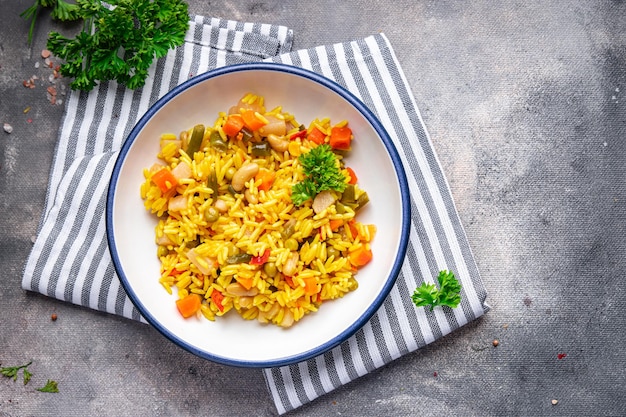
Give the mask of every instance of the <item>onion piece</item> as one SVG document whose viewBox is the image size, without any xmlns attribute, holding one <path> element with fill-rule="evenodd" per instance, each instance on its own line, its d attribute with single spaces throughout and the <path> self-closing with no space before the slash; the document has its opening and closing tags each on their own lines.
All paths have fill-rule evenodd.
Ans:
<svg viewBox="0 0 626 417">
<path fill-rule="evenodd" d="M 293 324 L 295 320 L 293 315 L 290 310 L 286 310 L 284 314 L 282 322 L 281 321 L 280 326 L 285 327 L 291 327 Z"/>
<path fill-rule="evenodd" d="M 195 252 L 194 248 L 187 251 L 186 255 L 190 262 L 197 267 L 200 272 L 205 275 L 210 275 L 211 273 L 216 267 L 217 261 L 209 257 L 199 255 Z"/>
<path fill-rule="evenodd" d="M 174 242 L 165 234 L 162 235 L 156 239 L 156 243 L 161 246 L 167 246 L 174 245 Z"/>
<path fill-rule="evenodd" d="M 168 205 L 168 211 L 179 211 L 183 210 L 187 208 L 187 200 L 186 196 L 182 195 L 177 195 L 169 200 Z"/>
<path fill-rule="evenodd" d="M 171 170 L 172 175 L 178 180 L 191 178 L 192 171 L 190 166 L 185 162 L 181 161 L 176 167 Z"/>
<path fill-rule="evenodd" d="M 263 114 L 265 111 L 264 107 L 259 104 L 258 101 L 254 101 L 251 105 L 250 103 L 246 102 L 241 99 L 236 105 L 231 107 L 228 111 L 228 114 L 240 114 L 242 109 L 247 109 L 255 111 Z"/>
<path fill-rule="evenodd" d="M 312 207 L 315 213 L 319 214 L 333 204 L 336 200 L 336 199 L 333 193 L 327 190 L 324 190 L 316 195 L 313 201 Z"/>
</svg>

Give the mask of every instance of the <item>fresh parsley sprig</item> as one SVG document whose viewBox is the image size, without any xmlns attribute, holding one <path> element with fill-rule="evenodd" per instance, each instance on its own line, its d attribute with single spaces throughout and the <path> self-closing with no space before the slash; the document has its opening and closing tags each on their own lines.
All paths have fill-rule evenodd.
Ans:
<svg viewBox="0 0 626 417">
<path fill-rule="evenodd" d="M 322 191 L 327 190 L 332 190 L 340 192 L 344 191 L 346 187 L 346 180 L 345 175 L 341 172 L 337 158 L 329 144 L 322 144 L 299 156 L 298 160 L 302 166 L 306 178 L 302 181 L 292 186 L 292 201 L 297 207 L 306 201 L 313 198 Z"/>
<path fill-rule="evenodd" d="M 455 309 L 459 304 L 461 300 L 460 294 L 461 290 L 461 285 L 455 277 L 453 272 L 447 270 L 443 270 L 439 272 L 437 280 L 439 284 L 439 290 L 433 283 L 422 283 L 422 285 L 416 288 L 411 297 L 413 302 L 417 307 L 426 306 L 430 306 L 431 312 L 437 306 L 447 306 Z"/>
<path fill-rule="evenodd" d="M 4 367 L 0 368 L 0 374 L 6 377 L 11 378 L 15 381 L 17 380 L 18 374 L 20 370 L 23 370 L 23 374 L 24 384 L 25 385 L 31 380 L 32 375 L 27 368 L 32 364 L 32 360 L 26 364 L 17 366 L 9 367 Z"/>
<path fill-rule="evenodd" d="M 67 61 L 59 67 L 62 75 L 74 78 L 70 88 L 87 91 L 93 89 L 97 81 L 114 80 L 133 90 L 143 86 L 148 75 L 148 70 L 154 59 L 164 57 L 170 49 L 182 45 L 189 23 L 188 4 L 181 0 L 107 0 L 106 3 L 99 0 L 77 0 L 76 16 L 84 21 L 84 29 L 73 39 L 68 38 L 57 32 L 51 32 L 48 37 L 47 48 L 58 57 Z"/>
<path fill-rule="evenodd" d="M 51 393 L 59 393 L 58 384 L 56 381 L 48 379 L 45 385 L 46 386 L 40 387 L 42 388 L 37 388 L 37 391 Z"/>
<path fill-rule="evenodd" d="M 32 377 L 32 373 L 27 368 L 33 363 L 31 361 L 24 365 L 4 367 L 0 367 L 0 375 L 11 378 L 16 382 L 18 377 L 20 369 L 22 371 L 23 377 L 23 381 L 24 385 L 28 384 Z M 35 390 L 42 392 L 55 393 L 59 393 L 58 384 L 56 381 L 48 379 L 46 384 L 42 387 Z"/>
<path fill-rule="evenodd" d="M 54 19 L 62 21 L 73 21 L 79 19 L 77 12 L 78 10 L 78 6 L 63 0 L 35 0 L 34 4 L 20 14 L 21 17 L 25 19 L 30 19 L 31 23 L 30 24 L 28 36 L 28 44 L 31 44 L 38 14 L 42 8 L 52 8 L 51 17 Z"/>
</svg>

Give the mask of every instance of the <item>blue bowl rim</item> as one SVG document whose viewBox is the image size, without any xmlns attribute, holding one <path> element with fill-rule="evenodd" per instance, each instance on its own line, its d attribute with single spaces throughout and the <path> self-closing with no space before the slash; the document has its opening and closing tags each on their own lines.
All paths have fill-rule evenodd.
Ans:
<svg viewBox="0 0 626 417">
<path fill-rule="evenodd" d="M 368 107 L 352 93 L 337 83 L 313 71 L 285 64 L 270 62 L 235 64 L 207 71 L 178 85 L 154 103 L 135 125 L 122 145 L 113 169 L 107 193 L 106 206 L 106 232 L 109 250 L 116 272 L 127 294 L 144 319 L 165 337 L 180 347 L 198 356 L 225 365 L 252 368 L 269 368 L 289 365 L 307 360 L 329 351 L 356 333 L 378 310 L 393 287 L 402 266 L 408 245 L 411 218 L 407 177 L 397 150 L 383 125 Z M 402 207 L 401 237 L 399 247 L 389 275 L 381 291 L 367 309 L 361 314 L 357 320 L 335 337 L 310 350 L 298 354 L 271 360 L 257 361 L 238 360 L 210 353 L 189 344 L 180 338 L 170 333 L 145 307 L 131 286 L 121 266 L 113 231 L 113 208 L 115 197 L 115 191 L 121 168 L 129 151 L 137 136 L 149 121 L 165 104 L 184 91 L 211 78 L 240 71 L 276 71 L 302 77 L 326 87 L 343 98 L 368 120 L 383 142 L 393 163 L 399 183 Z"/>
</svg>

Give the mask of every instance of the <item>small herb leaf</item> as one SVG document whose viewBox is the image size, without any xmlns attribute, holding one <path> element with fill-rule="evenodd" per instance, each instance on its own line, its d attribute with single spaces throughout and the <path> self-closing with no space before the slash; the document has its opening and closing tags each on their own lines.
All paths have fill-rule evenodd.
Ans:
<svg viewBox="0 0 626 417">
<path fill-rule="evenodd" d="M 420 287 L 416 288 L 412 296 L 412 299 L 415 305 L 419 307 L 422 306 L 431 306 L 431 310 L 436 303 L 437 299 L 438 292 L 434 284 L 423 283 Z"/>
<path fill-rule="evenodd" d="M 418 307 L 425 307 L 429 306 L 431 311 L 437 306 L 447 306 L 451 308 L 456 308 L 459 304 L 461 300 L 460 293 L 462 287 L 451 271 L 443 270 L 439 272 L 437 280 L 439 284 L 439 291 L 433 283 L 423 283 L 421 286 L 417 287 L 411 297 L 414 304 Z"/>
<path fill-rule="evenodd" d="M 314 197 L 323 190 L 332 190 L 340 192 L 344 191 L 346 187 L 346 176 L 341 172 L 337 158 L 329 144 L 322 144 L 301 155 L 298 159 L 303 169 L 306 179 L 292 186 L 292 201 L 297 206 Z"/>
<path fill-rule="evenodd" d="M 0 368 L 0 374 L 6 377 L 11 378 L 15 381 L 17 380 L 19 370 L 24 368 L 24 373 L 25 385 L 32 375 L 26 368 L 32 363 L 32 361 L 26 364 L 18 366 L 10 367 L 4 367 Z"/>
<path fill-rule="evenodd" d="M 438 280 L 440 287 L 439 296 L 438 301 L 440 305 L 445 305 L 453 308 L 457 307 L 461 299 L 460 295 L 461 287 L 460 283 L 456 279 L 453 273 L 449 271 L 441 271 L 438 276 Z"/>
<path fill-rule="evenodd" d="M 24 385 L 28 384 L 32 376 L 32 373 L 27 370 L 29 369 L 24 368 L 23 373 L 23 379 Z"/>
<path fill-rule="evenodd" d="M 38 388 L 37 391 L 43 392 L 54 393 L 58 393 L 59 391 L 57 382 L 52 380 L 48 380 L 44 387 Z"/>
</svg>

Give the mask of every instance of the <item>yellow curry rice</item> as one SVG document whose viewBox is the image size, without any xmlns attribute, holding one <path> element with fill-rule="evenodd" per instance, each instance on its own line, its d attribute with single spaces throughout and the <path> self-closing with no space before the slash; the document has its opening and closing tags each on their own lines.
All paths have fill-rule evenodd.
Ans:
<svg viewBox="0 0 626 417">
<path fill-rule="evenodd" d="M 168 292 L 177 294 L 179 311 L 186 317 L 200 314 L 210 320 L 234 310 L 246 319 L 288 327 L 329 300 L 339 298 L 358 287 L 356 276 L 358 269 L 372 258 L 370 243 L 375 234 L 375 226 L 359 223 L 354 216 L 368 200 L 367 195 L 356 183 L 356 174 L 344 164 L 343 155 L 348 151 L 352 137 L 347 120 L 334 124 L 327 118 L 312 120 L 307 129 L 280 107 L 266 111 L 263 97 L 248 94 L 226 112 L 220 113 L 212 126 L 196 126 L 178 134 L 164 133 L 160 139 L 159 163 L 145 169 L 141 193 L 146 209 L 158 217 L 156 232 L 157 253 L 161 263 L 160 283 Z M 306 182 L 307 176 L 300 157 L 321 145 L 331 149 L 342 183 L 337 189 L 321 191 L 306 201 L 295 204 L 292 195 L 296 184 Z M 340 131 L 347 142 L 339 142 Z"/>
</svg>

